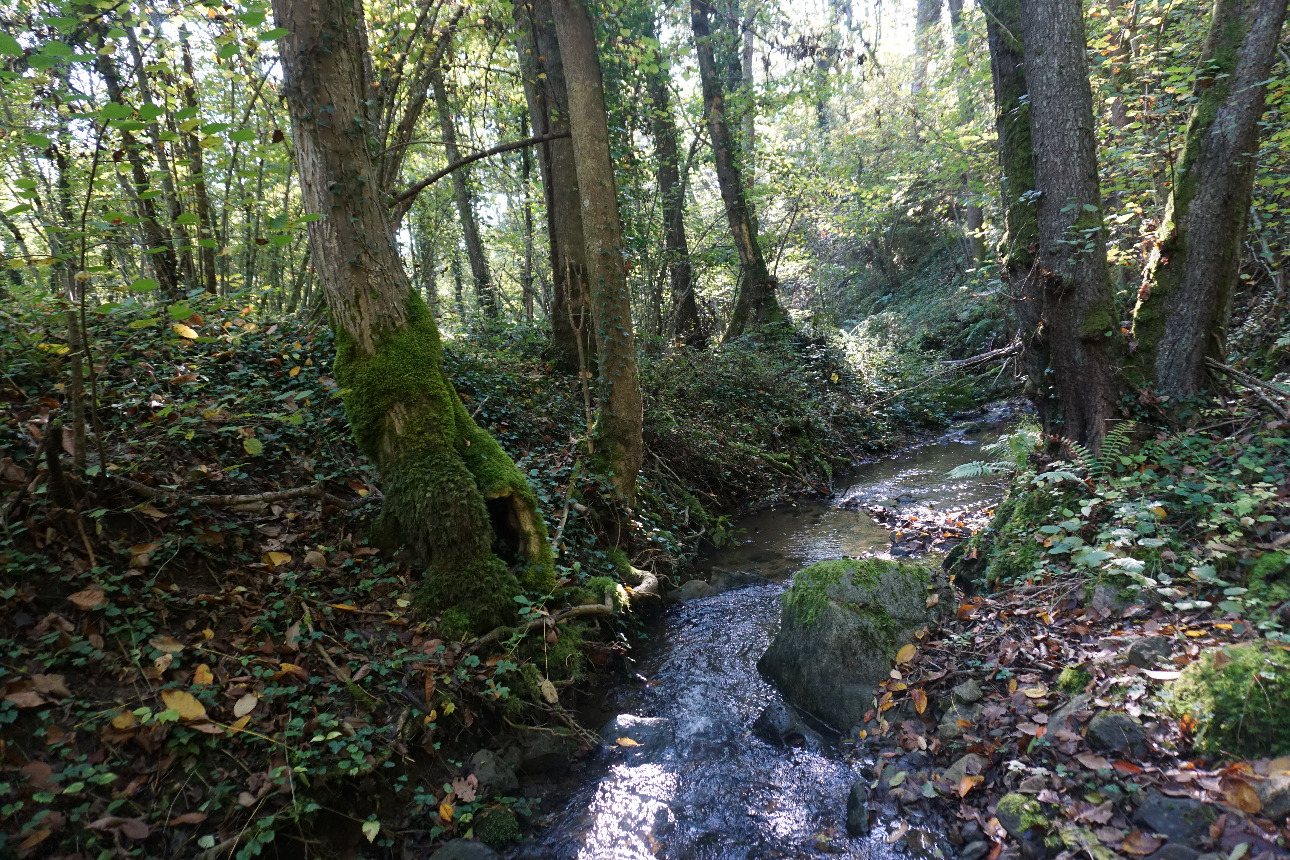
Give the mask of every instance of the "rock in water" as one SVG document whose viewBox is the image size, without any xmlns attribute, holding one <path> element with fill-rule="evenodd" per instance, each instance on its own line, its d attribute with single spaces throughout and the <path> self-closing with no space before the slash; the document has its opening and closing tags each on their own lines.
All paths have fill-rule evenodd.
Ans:
<svg viewBox="0 0 1290 860">
<path fill-rule="evenodd" d="M 869 789 L 868 782 L 863 778 L 856 781 L 851 788 L 847 802 L 846 830 L 850 836 L 861 836 L 868 835 L 870 828 L 870 821 L 868 805 L 869 795 Z"/>
<path fill-rule="evenodd" d="M 499 855 L 483 843 L 473 840 L 458 838 L 450 841 L 431 855 L 430 860 L 500 860 Z"/>
<path fill-rule="evenodd" d="M 758 664 L 760 671 L 777 685 L 787 701 L 832 726 L 841 729 L 860 723 L 871 704 L 875 685 L 887 679 L 897 649 L 912 640 L 914 631 L 933 619 L 927 605 L 930 569 L 914 563 L 869 558 L 832 560 L 814 564 L 799 572 L 782 599 L 781 628 Z"/>
<path fill-rule="evenodd" d="M 787 705 L 777 701 L 768 705 L 755 720 L 751 728 L 753 734 L 766 742 L 777 746 L 800 747 L 815 750 L 820 749 L 823 745 L 818 734 L 807 726 Z"/>
</svg>

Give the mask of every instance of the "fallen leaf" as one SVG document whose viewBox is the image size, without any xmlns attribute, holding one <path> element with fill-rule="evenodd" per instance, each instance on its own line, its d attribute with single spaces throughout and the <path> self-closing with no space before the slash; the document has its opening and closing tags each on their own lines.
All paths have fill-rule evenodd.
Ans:
<svg viewBox="0 0 1290 860">
<path fill-rule="evenodd" d="M 1262 807 L 1261 800 L 1257 792 L 1250 783 L 1242 779 L 1230 777 L 1224 780 L 1223 787 L 1224 796 L 1228 803 L 1247 814 L 1258 814 Z"/>
<path fill-rule="evenodd" d="M 1182 672 L 1175 670 L 1141 670 L 1142 674 L 1154 680 L 1163 681 L 1170 681 L 1178 679 Z"/>
<path fill-rule="evenodd" d="M 451 782 L 453 792 L 462 802 L 467 803 L 474 801 L 476 794 L 476 787 L 468 778 L 458 777 Z"/>
<path fill-rule="evenodd" d="M 325 569 L 327 566 L 327 561 L 325 556 L 322 552 L 315 550 L 309 550 L 304 557 L 304 563 L 309 567 L 313 569 Z"/>
<path fill-rule="evenodd" d="M 447 822 L 451 822 L 454 814 L 454 809 L 451 803 L 446 800 L 439 805 L 438 811 L 441 818 Z"/>
<path fill-rule="evenodd" d="M 147 838 L 150 833 L 150 827 L 140 818 L 124 818 L 113 816 L 107 816 L 90 823 L 88 827 L 95 830 L 118 833 L 134 840 L 142 840 Z"/>
<path fill-rule="evenodd" d="M 74 604 L 77 608 L 84 610 L 89 610 L 106 603 L 105 592 L 101 587 L 92 587 L 67 596 L 68 600 Z"/>
<path fill-rule="evenodd" d="M 1074 757 L 1085 767 L 1092 770 L 1106 770 L 1112 767 L 1111 763 L 1105 758 L 1092 753 L 1080 753 Z"/>
<path fill-rule="evenodd" d="M 373 842 L 380 831 L 380 825 L 379 821 L 369 820 L 362 823 L 361 830 L 371 844 Z"/>
<path fill-rule="evenodd" d="M 1041 684 L 1040 685 L 1022 690 L 1025 697 L 1032 699 L 1037 699 L 1048 695 L 1049 691 L 1045 685 Z"/>
<path fill-rule="evenodd" d="M 899 649 L 896 655 L 895 662 L 899 665 L 910 662 L 916 654 L 916 647 L 912 644 L 906 644 Z"/>
<path fill-rule="evenodd" d="M 1127 853 L 1137 855 L 1145 855 L 1153 853 L 1160 848 L 1162 842 L 1155 837 L 1138 830 L 1133 830 L 1124 840 L 1121 847 Z"/>
<path fill-rule="evenodd" d="M 181 814 L 170 819 L 167 826 L 197 825 L 205 821 L 207 817 L 207 813 L 198 811 Z"/>
<path fill-rule="evenodd" d="M 436 688 L 436 680 L 433 674 L 427 673 L 424 684 L 424 695 L 427 708 L 433 707 L 433 703 L 432 698 Z"/>
<path fill-rule="evenodd" d="M 139 512 L 155 519 L 160 519 L 167 518 L 168 515 L 158 509 L 150 502 L 146 502 L 136 507 Z"/>
<path fill-rule="evenodd" d="M 246 716 L 252 712 L 258 704 L 259 700 L 255 693 L 248 692 L 238 699 L 233 708 L 234 716 L 240 718 Z"/>
<path fill-rule="evenodd" d="M 557 704 L 559 700 L 558 692 L 554 685 L 549 679 L 543 678 L 539 685 L 540 692 L 544 700 L 549 704 Z"/>
<path fill-rule="evenodd" d="M 922 689 L 917 688 L 911 691 L 911 698 L 914 704 L 916 712 L 921 715 L 925 712 L 928 704 L 928 700 L 926 694 Z"/>
<path fill-rule="evenodd" d="M 193 677 L 192 684 L 201 686 L 208 685 L 214 682 L 214 677 L 210 668 L 205 664 L 201 664 L 195 669 Z"/>
<path fill-rule="evenodd" d="M 230 724 L 229 728 L 231 732 L 235 733 L 243 729 L 248 723 L 250 719 L 249 714 L 236 720 L 234 723 Z"/>
<path fill-rule="evenodd" d="M 1121 773 L 1134 775 L 1143 773 L 1143 768 L 1131 762 L 1124 760 L 1117 760 L 1112 765 L 1115 770 Z"/>
<path fill-rule="evenodd" d="M 179 690 L 163 690 L 160 695 L 166 708 L 176 710 L 182 720 L 189 721 L 204 719 L 206 715 L 205 709 L 201 702 L 188 692 Z"/>
<path fill-rule="evenodd" d="M 636 747 L 640 746 L 639 742 L 627 737 L 617 738 L 616 745 L 623 747 Z"/>
<path fill-rule="evenodd" d="M 887 844 L 893 844 L 903 837 L 909 831 L 909 825 L 902 819 L 891 833 L 886 836 L 884 840 Z"/>
<path fill-rule="evenodd" d="M 70 697 L 71 693 L 66 685 L 65 677 L 60 674 L 36 674 L 31 676 L 30 681 L 33 688 L 39 693 L 63 698 Z"/>
<path fill-rule="evenodd" d="M 275 568 L 290 563 L 293 557 L 288 553 L 275 551 L 266 553 L 262 557 L 262 561 L 267 564 L 272 568 Z"/>
<path fill-rule="evenodd" d="M 9 693 L 4 697 L 4 701 L 8 702 L 16 707 L 21 709 L 39 707 L 47 702 L 39 693 L 32 689 L 27 689 Z"/>
<path fill-rule="evenodd" d="M 976 610 L 976 606 L 970 603 L 966 603 L 960 605 L 956 613 L 957 620 L 966 620 L 970 619 Z"/>
<path fill-rule="evenodd" d="M 116 729 L 120 731 L 125 731 L 132 728 L 138 724 L 138 718 L 132 711 L 121 711 L 111 719 L 111 725 Z"/>
<path fill-rule="evenodd" d="M 957 787 L 958 796 L 961 798 L 965 797 L 974 788 L 984 782 L 985 777 L 980 775 L 966 775 L 960 781 Z"/>
<path fill-rule="evenodd" d="M 184 649 L 185 645 L 172 637 L 168 635 L 167 636 L 155 637 L 148 641 L 151 646 L 164 653 L 177 653 Z"/>
<path fill-rule="evenodd" d="M 173 323 L 172 328 L 176 334 L 186 339 L 195 339 L 199 336 L 197 332 L 188 325 L 181 323 Z"/>
</svg>

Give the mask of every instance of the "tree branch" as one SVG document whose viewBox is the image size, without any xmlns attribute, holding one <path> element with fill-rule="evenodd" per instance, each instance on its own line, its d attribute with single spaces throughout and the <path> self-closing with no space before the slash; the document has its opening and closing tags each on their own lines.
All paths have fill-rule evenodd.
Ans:
<svg viewBox="0 0 1290 860">
<path fill-rule="evenodd" d="M 355 509 L 378 496 L 369 496 L 357 501 L 349 501 L 327 493 L 322 483 L 278 491 L 251 494 L 229 495 L 192 495 L 169 490 L 158 489 L 117 475 L 114 480 L 127 488 L 148 498 L 171 499 L 214 506 L 232 506 L 248 504 L 273 502 L 308 496 L 314 497 L 347 510 Z"/>
<path fill-rule="evenodd" d="M 455 171 L 476 161 L 495 155 L 532 146 L 553 140 L 571 137 L 570 132 L 565 131 L 527 138 L 523 140 L 500 144 L 489 149 L 474 153 L 455 162 L 426 178 L 393 195 L 390 200 L 390 206 L 397 209 L 400 215 L 404 213 L 415 196 L 427 187 Z"/>
</svg>

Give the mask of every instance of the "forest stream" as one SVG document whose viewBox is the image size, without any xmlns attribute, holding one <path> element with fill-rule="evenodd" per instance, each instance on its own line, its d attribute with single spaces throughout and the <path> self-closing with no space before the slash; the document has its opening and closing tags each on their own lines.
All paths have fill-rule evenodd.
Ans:
<svg viewBox="0 0 1290 860">
<path fill-rule="evenodd" d="M 675 606 L 655 629 L 653 639 L 639 650 L 637 683 L 610 694 L 611 709 L 661 722 L 637 730 L 640 746 L 620 746 L 612 736 L 555 822 L 513 856 L 570 860 L 634 860 L 638 858 L 753 858 L 934 856 L 935 835 L 917 828 L 898 844 L 887 845 L 881 812 L 869 837 L 849 839 L 845 826 L 847 795 L 863 764 L 850 745 L 824 727 L 801 747 L 777 747 L 753 735 L 751 725 L 768 706 L 783 705 L 779 692 L 760 675 L 756 665 L 779 625 L 779 597 L 796 571 L 813 562 L 836 557 L 886 554 L 891 534 L 863 511 L 878 503 L 952 510 L 980 509 L 996 500 L 1000 487 L 980 479 L 954 480 L 946 475 L 955 466 L 981 458 L 980 445 L 998 438 L 999 428 L 970 427 L 859 468 L 846 479 L 844 488 L 829 499 L 799 501 L 750 515 L 738 521 L 737 546 L 711 552 L 699 565 L 719 593 Z"/>
</svg>

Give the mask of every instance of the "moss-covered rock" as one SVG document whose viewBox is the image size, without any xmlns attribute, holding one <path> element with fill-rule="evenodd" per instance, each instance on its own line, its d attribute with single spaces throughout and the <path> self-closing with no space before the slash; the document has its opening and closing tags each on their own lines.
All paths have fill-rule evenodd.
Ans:
<svg viewBox="0 0 1290 860">
<path fill-rule="evenodd" d="M 926 603 L 931 582 L 929 568 L 918 564 L 878 559 L 841 559 L 816 563 L 799 572 L 783 596 L 780 631 L 758 664 L 761 671 L 777 684 L 787 700 L 833 726 L 844 730 L 862 721 L 864 713 L 872 706 L 874 686 L 888 676 L 893 656 L 900 647 L 911 640 L 915 630 L 933 620 Z"/>
<path fill-rule="evenodd" d="M 1290 755 L 1290 721 L 1285 717 L 1290 711 L 1290 649 L 1264 640 L 1211 649 L 1184 670 L 1180 678 L 1172 684 L 1167 696 L 1170 709 L 1179 716 L 1188 715 L 1196 720 L 1194 746 L 1203 752 L 1231 754 L 1252 757 Z"/>
<path fill-rule="evenodd" d="M 1092 679 L 1091 674 L 1078 666 L 1066 666 L 1057 678 L 1057 688 L 1063 693 L 1069 696 L 1073 696 L 1082 692 Z"/>
<path fill-rule="evenodd" d="M 1033 829 L 1046 830 L 1050 824 L 1039 801 L 1032 797 L 1014 792 L 1005 795 L 997 802 L 995 815 L 1006 831 L 1015 838 L 1020 838 Z"/>
<path fill-rule="evenodd" d="M 501 850 L 521 840 L 522 836 L 516 816 L 507 807 L 485 809 L 476 816 L 473 828 L 476 838 L 493 849 Z"/>
</svg>

